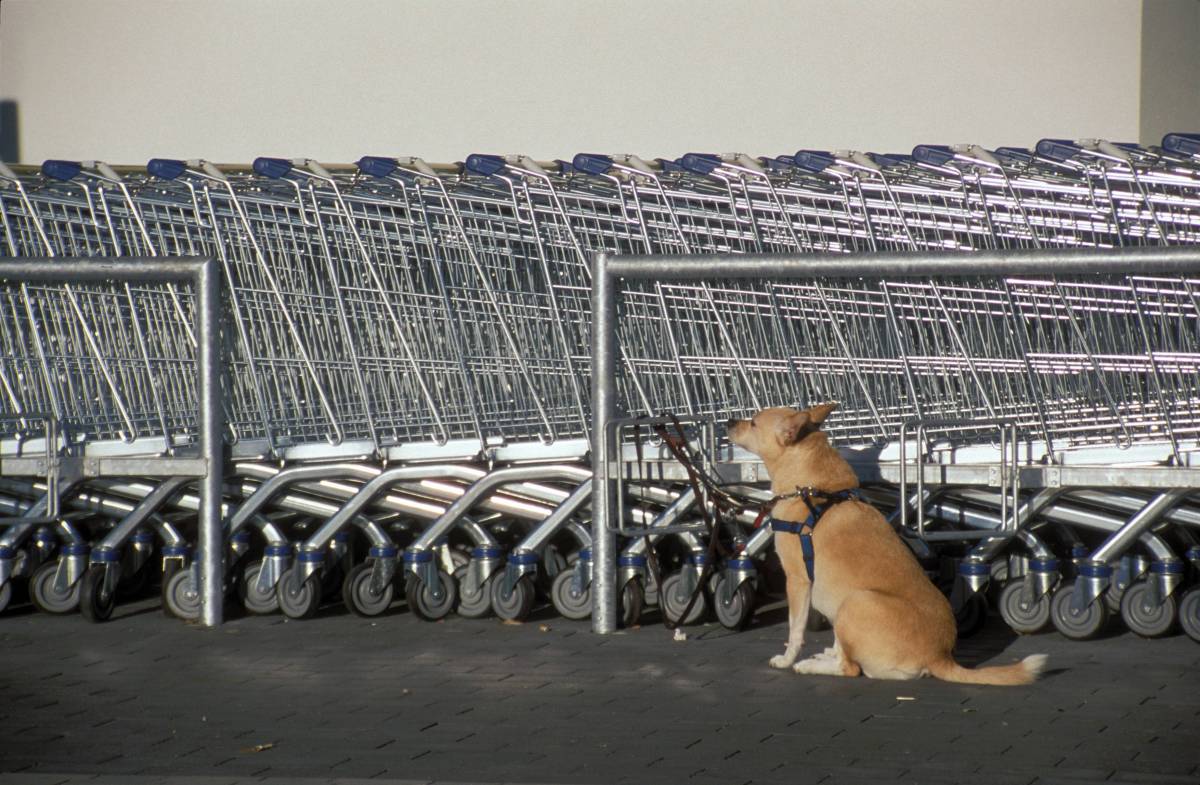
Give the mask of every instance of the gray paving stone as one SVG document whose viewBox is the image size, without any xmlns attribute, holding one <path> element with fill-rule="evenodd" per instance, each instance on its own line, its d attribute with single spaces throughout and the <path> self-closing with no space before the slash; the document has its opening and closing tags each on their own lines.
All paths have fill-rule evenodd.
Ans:
<svg viewBox="0 0 1200 785">
<path fill-rule="evenodd" d="M 146 602 L 148 611 L 104 625 L 27 613 L 0 618 L 0 696 L 0 771 L 0 785 L 53 785 L 81 769 L 136 785 L 179 785 L 181 775 L 200 785 L 264 782 L 330 783 L 335 780 L 517 782 L 785 783 L 828 781 L 964 782 L 1021 785 L 1050 777 L 1073 783 L 1103 779 L 1142 783 L 1195 781 L 1200 647 L 1183 637 L 1148 642 L 1125 635 L 1076 644 L 1054 634 L 1016 639 L 996 623 L 960 648 L 964 661 L 1006 663 L 1039 650 L 1051 654 L 1051 674 L 1035 687 L 1006 690 L 923 681 L 904 683 L 797 676 L 765 667 L 785 636 L 780 623 L 760 624 L 737 636 L 711 626 L 693 631 L 687 643 L 675 643 L 661 626 L 598 639 L 583 624 L 550 619 L 551 630 L 454 619 L 430 626 L 402 612 L 370 622 L 331 609 L 309 624 L 269 617 L 232 619 L 221 631 L 207 631 L 170 622 Z M 830 644 L 826 631 L 809 637 L 812 649 Z"/>
</svg>

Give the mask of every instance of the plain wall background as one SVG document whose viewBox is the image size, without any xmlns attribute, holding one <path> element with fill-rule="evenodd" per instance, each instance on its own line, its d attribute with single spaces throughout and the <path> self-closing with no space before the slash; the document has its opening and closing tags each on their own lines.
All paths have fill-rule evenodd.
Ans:
<svg viewBox="0 0 1200 785">
<path fill-rule="evenodd" d="M 1143 43 L 1140 119 L 1141 138 L 1146 141 L 1158 141 L 1166 133 L 1174 131 L 1200 132 L 1200 0 L 1146 0 L 1143 5 L 1142 39 Z"/>
<path fill-rule="evenodd" d="M 1142 19 L 1188 41 L 1178 22 L 1200 11 L 1198 0 L 1146 0 L 1167 10 L 1155 17 L 1137 0 L 901 0 L 873 2 L 666 0 L 5 0 L 0 8 L 0 119 L 20 132 L 0 146 L 30 163 L 49 158 L 99 158 L 114 163 L 142 163 L 153 155 L 235 162 L 261 155 L 306 156 L 330 162 L 352 161 L 364 154 L 418 155 L 433 161 L 460 160 L 471 152 L 522 152 L 538 158 L 566 157 L 584 150 L 675 156 L 690 150 L 782 154 L 804 147 L 906 151 L 921 142 L 1032 145 L 1040 136 L 1131 138 L 1169 122 L 1176 94 L 1146 96 L 1159 121 L 1143 122 Z M 1191 86 L 1200 76 L 1200 54 L 1192 47 Z"/>
</svg>

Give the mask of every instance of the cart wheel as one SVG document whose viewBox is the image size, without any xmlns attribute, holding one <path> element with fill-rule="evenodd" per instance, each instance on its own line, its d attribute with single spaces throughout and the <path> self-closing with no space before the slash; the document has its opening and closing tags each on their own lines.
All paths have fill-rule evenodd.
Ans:
<svg viewBox="0 0 1200 785">
<path fill-rule="evenodd" d="M 162 572 L 159 584 L 161 594 L 165 597 L 165 590 L 172 577 L 184 568 L 178 559 L 171 558 L 163 563 Z M 168 617 L 174 618 L 165 600 L 162 604 L 163 613 Z"/>
<path fill-rule="evenodd" d="M 548 545 L 541 558 L 541 568 L 536 572 L 535 585 L 538 591 L 538 595 L 549 600 L 551 596 L 554 580 L 560 573 L 571 570 L 566 558 L 556 546 Z"/>
<path fill-rule="evenodd" d="M 1178 617 L 1183 631 L 1196 642 L 1200 642 L 1200 586 L 1196 586 L 1184 593 L 1179 602 Z"/>
<path fill-rule="evenodd" d="M 42 612 L 54 614 L 63 614 L 71 612 L 78 607 L 80 586 L 78 581 L 66 590 L 65 594 L 55 590 L 54 581 L 58 565 L 57 561 L 48 561 L 37 568 L 30 579 L 30 593 L 33 604 Z"/>
<path fill-rule="evenodd" d="M 574 570 L 565 570 L 556 576 L 551 588 L 551 601 L 557 612 L 566 619 L 575 620 L 583 620 L 589 618 L 592 608 L 590 584 L 577 593 L 574 589 Z"/>
<path fill-rule="evenodd" d="M 291 576 L 296 567 L 292 567 L 283 572 L 276 587 L 276 595 L 279 607 L 283 614 L 289 618 L 298 620 L 309 619 L 316 615 L 321 600 L 321 577 L 317 574 L 311 575 L 301 583 L 298 589 L 292 586 Z"/>
<path fill-rule="evenodd" d="M 663 579 L 662 589 L 659 594 L 660 608 L 666 615 L 668 620 L 679 625 L 690 625 L 698 623 L 703 617 L 706 611 L 706 598 L 701 594 L 693 605 L 690 613 L 686 619 L 680 619 L 691 597 L 689 593 L 683 591 L 681 573 L 676 572 Z"/>
<path fill-rule="evenodd" d="M 472 619 L 484 618 L 492 613 L 491 585 L 495 582 L 491 579 L 503 570 L 499 570 L 472 593 L 467 592 L 464 584 L 468 569 L 467 564 L 455 568 L 454 577 L 458 585 L 459 597 L 456 612 L 462 617 Z"/>
<path fill-rule="evenodd" d="M 439 569 L 439 579 L 441 583 L 442 592 L 440 597 L 434 597 L 430 587 L 416 575 L 406 585 L 406 598 L 409 606 L 418 617 L 428 621 L 435 621 L 445 618 L 455 606 L 458 600 L 458 586 L 455 578 Z"/>
<path fill-rule="evenodd" d="M 1006 558 L 991 562 L 989 580 L 983 591 L 990 607 L 995 608 L 1000 608 L 1000 596 L 1008 581 L 1008 566 Z"/>
<path fill-rule="evenodd" d="M 106 596 L 103 590 L 106 568 L 100 564 L 89 568 L 80 581 L 79 608 L 82 616 L 89 621 L 95 623 L 106 621 L 111 617 L 115 604 L 115 593 L 110 593 Z"/>
<path fill-rule="evenodd" d="M 1001 616 L 1010 629 L 1020 634 L 1034 634 L 1042 631 L 1050 624 L 1051 610 L 1050 596 L 1044 594 L 1032 603 L 1022 601 L 1023 580 L 1015 580 L 1007 584 L 999 595 L 998 604 Z"/>
<path fill-rule="evenodd" d="M 163 586 L 162 595 L 164 607 L 169 614 L 179 619 L 187 621 L 194 621 L 200 619 L 200 593 L 188 585 L 190 576 L 188 570 L 180 570 L 175 572 Z"/>
<path fill-rule="evenodd" d="M 375 617 L 386 611 L 390 606 L 394 598 L 394 584 L 390 582 L 380 593 L 372 592 L 371 583 L 373 565 L 369 563 L 361 563 L 352 568 L 347 574 L 342 587 L 342 599 L 351 612 L 360 617 Z"/>
<path fill-rule="evenodd" d="M 644 606 L 657 607 L 659 603 L 659 591 L 657 582 L 653 571 L 648 570 L 644 576 L 643 590 L 644 598 Z"/>
<path fill-rule="evenodd" d="M 1173 595 L 1162 598 L 1161 604 L 1153 605 L 1148 602 L 1149 586 L 1145 581 L 1139 581 L 1126 589 L 1122 598 L 1120 611 L 1122 619 L 1130 631 L 1142 637 L 1150 638 L 1161 637 L 1171 632 L 1174 627 L 1177 611 L 1177 600 Z"/>
<path fill-rule="evenodd" d="M 955 617 L 959 638 L 967 638 L 973 636 L 983 627 L 987 620 L 987 599 L 982 593 L 973 593 L 964 600 L 962 606 L 955 611 Z"/>
<path fill-rule="evenodd" d="M 1120 613 L 1123 597 L 1130 587 L 1119 588 L 1115 583 L 1110 583 L 1101 596 L 1105 604 L 1110 616 Z"/>
<path fill-rule="evenodd" d="M 1098 598 L 1091 603 L 1080 613 L 1072 613 L 1070 606 L 1074 585 L 1073 581 L 1062 584 L 1054 594 L 1051 603 L 1051 618 L 1055 628 L 1066 637 L 1073 640 L 1084 640 L 1092 637 L 1101 631 L 1107 622 L 1108 615 L 1107 606 Z"/>
<path fill-rule="evenodd" d="M 0 612 L 3 612 L 7 607 L 11 601 L 13 592 L 11 581 L 6 581 L 0 588 Z"/>
<path fill-rule="evenodd" d="M 726 579 L 722 576 L 714 592 L 714 612 L 719 623 L 727 629 L 737 631 L 744 630 L 751 620 L 755 604 L 754 588 L 751 582 L 743 581 L 734 591 L 727 602 L 722 601 L 723 593 L 723 585 Z M 813 617 L 810 613 L 810 622 Z"/>
<path fill-rule="evenodd" d="M 275 585 L 264 591 L 259 591 L 258 582 L 262 567 L 262 562 L 253 562 L 246 565 L 242 574 L 242 578 L 238 583 L 239 597 L 245 609 L 252 614 L 261 615 L 270 614 L 279 611 L 279 604 Z"/>
<path fill-rule="evenodd" d="M 641 581 L 634 577 L 623 586 L 619 599 L 620 605 L 619 610 L 621 627 L 630 628 L 638 624 L 645 607 L 644 590 Z"/>
<path fill-rule="evenodd" d="M 491 608 L 499 618 L 509 621 L 524 621 L 532 610 L 536 593 L 533 577 L 526 575 L 517 580 L 510 592 L 505 592 L 505 581 L 502 572 L 498 572 L 492 579 L 488 581 Z"/>
<path fill-rule="evenodd" d="M 243 582 L 245 578 L 245 570 L 251 559 L 249 553 L 244 553 L 224 569 L 225 587 L 225 597 L 227 601 L 236 598 L 240 599 L 244 594 Z"/>
</svg>

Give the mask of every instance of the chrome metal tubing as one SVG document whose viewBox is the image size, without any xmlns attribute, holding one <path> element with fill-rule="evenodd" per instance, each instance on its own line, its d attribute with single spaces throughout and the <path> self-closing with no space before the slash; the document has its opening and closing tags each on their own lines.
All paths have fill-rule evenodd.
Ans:
<svg viewBox="0 0 1200 785">
<path fill-rule="evenodd" d="M 222 623 L 223 605 L 221 494 L 224 466 L 223 434 L 224 418 L 220 380 L 222 365 L 220 279 L 217 261 L 211 257 L 128 257 L 124 258 L 54 259 L 13 258 L 0 261 L 0 280 L 58 284 L 92 282 L 158 283 L 189 282 L 193 287 L 196 299 L 194 331 L 197 341 L 199 449 L 206 468 L 200 482 L 199 542 L 201 623 L 213 629 Z"/>
<path fill-rule="evenodd" d="M 495 470 L 476 482 L 415 540 L 409 547 L 410 551 L 425 550 L 433 546 L 436 540 L 448 532 L 491 489 L 504 484 L 526 480 L 568 480 L 580 483 L 592 480 L 592 474 L 585 467 L 574 465 L 530 465 Z"/>
</svg>

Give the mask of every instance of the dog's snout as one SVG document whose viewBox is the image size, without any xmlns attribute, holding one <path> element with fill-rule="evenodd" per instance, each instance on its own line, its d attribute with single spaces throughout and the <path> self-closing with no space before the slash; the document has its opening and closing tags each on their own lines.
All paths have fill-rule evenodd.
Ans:
<svg viewBox="0 0 1200 785">
<path fill-rule="evenodd" d="M 734 418 L 730 418 L 725 422 L 725 426 L 727 430 L 731 430 L 737 426 L 740 420 Z"/>
</svg>

